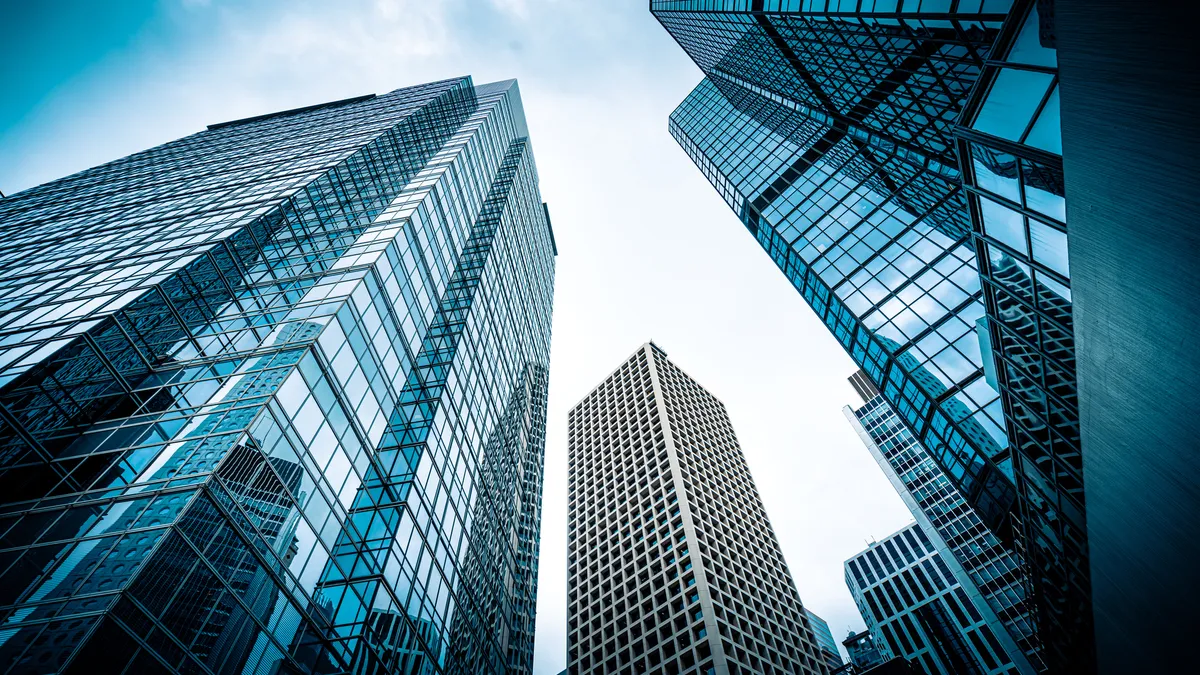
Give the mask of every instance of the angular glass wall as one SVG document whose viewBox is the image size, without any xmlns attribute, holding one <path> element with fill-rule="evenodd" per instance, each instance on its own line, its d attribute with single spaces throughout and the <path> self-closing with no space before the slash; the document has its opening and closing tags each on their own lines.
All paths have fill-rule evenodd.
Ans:
<svg viewBox="0 0 1200 675">
<path fill-rule="evenodd" d="M 1062 663 L 1090 664 L 1091 607 L 1070 280 L 1064 182 L 1059 117 L 1057 59 L 1054 47 L 1053 16 L 1043 20 L 1035 3 L 1021 3 L 1008 22 L 956 129 L 973 222 L 988 317 L 979 324 L 987 347 L 994 353 L 994 381 L 1003 393 L 1004 411 L 1016 461 L 1015 480 L 1021 495 L 1018 546 L 1034 571 L 1030 592 L 1041 598 L 1043 639 Z"/>
<path fill-rule="evenodd" d="M 174 671 L 264 673 L 299 672 L 528 672 L 531 655 L 554 251 L 515 81 L 477 87 L 463 78 L 230 123 L 0 200 L 0 342 L 0 422 L 0 662 L 10 672 Z"/>
<path fill-rule="evenodd" d="M 866 371 L 993 528 L 1009 536 L 1008 516 L 1014 499 L 1008 445 L 998 393 L 987 384 L 975 324 L 985 314 L 971 233 L 971 223 L 954 155 L 952 126 L 1004 17 L 1003 13 L 920 14 L 833 19 L 808 13 L 689 12 L 677 2 L 653 3 L 653 11 L 709 75 L 670 116 L 671 132 L 860 366 Z M 840 51 L 822 41 L 846 45 Z"/>
<path fill-rule="evenodd" d="M 654 0 L 650 10 L 707 75 L 670 117 L 672 134 L 906 424 L 987 526 L 1027 564 L 1042 640 L 1061 652 L 1047 657 L 1058 664 L 1088 664 L 1091 632 L 1062 169 L 1052 15 L 1039 16 L 1031 0 L 837 3 L 820 0 Z"/>
</svg>

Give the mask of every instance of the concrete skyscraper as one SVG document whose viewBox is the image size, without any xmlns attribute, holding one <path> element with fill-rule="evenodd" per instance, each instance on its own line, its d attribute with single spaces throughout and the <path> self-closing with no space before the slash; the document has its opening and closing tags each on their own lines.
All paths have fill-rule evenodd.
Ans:
<svg viewBox="0 0 1200 675">
<path fill-rule="evenodd" d="M 756 490 L 723 404 L 677 367 L 658 346 L 648 342 L 569 412 L 568 669 L 569 674 L 642 672 L 683 673 L 824 673 L 828 670 Z"/>
<path fill-rule="evenodd" d="M 526 673 L 531 671 L 550 333 L 556 252 L 515 80 L 478 86 L 465 77 L 230 122 L 0 200 L 0 669 L 5 672 L 432 673 Z"/>
</svg>

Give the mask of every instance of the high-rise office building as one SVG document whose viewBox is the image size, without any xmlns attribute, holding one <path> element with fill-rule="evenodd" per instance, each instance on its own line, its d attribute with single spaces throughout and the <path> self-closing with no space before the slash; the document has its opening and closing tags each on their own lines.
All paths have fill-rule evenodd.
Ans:
<svg viewBox="0 0 1200 675">
<path fill-rule="evenodd" d="M 814 634 L 817 644 L 830 671 L 834 670 L 844 665 L 840 652 L 827 623 L 820 617 L 806 608 L 805 613 L 809 620 L 810 627 Z"/>
<path fill-rule="evenodd" d="M 568 669 L 570 673 L 826 673 L 826 666 L 746 464 L 723 404 L 672 363 L 658 346 L 648 342 L 638 350 L 569 412 Z"/>
<path fill-rule="evenodd" d="M 531 671 L 550 328 L 556 252 L 515 80 L 479 86 L 461 78 L 219 124 L 199 133 L 0 200 L 0 659 L 4 672 L 432 673 L 518 673 Z"/>
<path fill-rule="evenodd" d="M 881 638 L 874 643 L 886 658 L 902 658 L 917 664 L 929 675 L 990 675 L 1032 672 L 1027 663 L 1015 663 L 1010 657 L 1015 648 L 995 616 L 977 594 L 967 592 L 961 583 L 965 575 L 943 546 L 935 544 L 915 522 L 845 562 L 846 583 L 872 635 Z"/>
<path fill-rule="evenodd" d="M 1004 625 L 1010 639 L 1001 640 L 1023 672 L 1044 670 L 1028 604 L 1025 600 L 1022 568 L 1015 558 L 983 524 L 979 517 L 863 373 L 859 371 L 851 379 L 852 386 L 864 397 L 864 405 L 856 410 L 846 407 L 843 412 L 923 530 L 942 548 L 949 551 L 967 574 L 958 580 L 971 597 L 982 596 L 990 612 Z"/>
<path fill-rule="evenodd" d="M 913 433 L 985 524 L 1026 564 L 1039 635 L 1052 668 L 1090 669 L 1093 651 L 1072 317 L 1057 71 L 1052 4 L 1025 0 L 833 3 L 816 0 L 651 0 L 651 11 L 707 76 L 669 117 L 671 133 Z"/>
</svg>

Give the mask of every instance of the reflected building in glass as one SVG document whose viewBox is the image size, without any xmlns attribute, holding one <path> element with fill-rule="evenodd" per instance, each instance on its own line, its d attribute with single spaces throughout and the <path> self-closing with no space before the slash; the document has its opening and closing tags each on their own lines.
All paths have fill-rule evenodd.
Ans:
<svg viewBox="0 0 1200 675">
<path fill-rule="evenodd" d="M 1050 666 L 1089 669 L 1093 651 L 1072 333 L 1072 312 L 1052 16 L 1040 17 L 1032 0 L 831 3 L 820 0 L 652 0 L 650 10 L 707 75 L 670 116 L 671 133 L 866 375 L 987 528 L 1027 567 L 1027 596 L 1034 599 L 1036 628 Z"/>
<path fill-rule="evenodd" d="M 531 671 L 555 249 L 515 80 L 479 86 L 460 78 L 209 126 L 205 131 L 0 200 L 0 598 L 0 668 L 8 672 L 435 673 L 522 673 Z"/>
</svg>

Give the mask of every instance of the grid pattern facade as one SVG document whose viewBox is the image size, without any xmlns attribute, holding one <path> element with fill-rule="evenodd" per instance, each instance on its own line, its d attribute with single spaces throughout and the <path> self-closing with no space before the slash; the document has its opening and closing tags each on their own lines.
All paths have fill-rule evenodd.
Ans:
<svg viewBox="0 0 1200 675">
<path fill-rule="evenodd" d="M 1040 599 L 1039 624 L 1052 661 L 1087 670 L 1092 659 L 1091 591 L 1086 539 L 1086 525 L 1065 196 L 1060 127 L 1057 61 L 1051 26 L 1039 13 L 1045 3 L 1024 3 L 998 40 L 994 59 L 982 72 L 980 84 L 965 109 L 956 133 L 975 231 L 996 380 L 1002 392 L 1008 432 L 1015 451 L 1015 481 L 1021 497 L 1017 545 L 1033 570 L 1029 592 Z"/>
<path fill-rule="evenodd" d="M 229 123 L 0 200 L 0 344 L 0 667 L 7 672 L 375 673 L 528 672 L 531 666 L 554 251 L 515 80 L 478 87 L 462 78 Z"/>
<path fill-rule="evenodd" d="M 876 646 L 888 658 L 903 658 L 918 664 L 928 675 L 960 675 L 1012 673 L 1021 672 L 1002 646 L 993 629 L 959 582 L 942 550 L 934 546 L 919 526 L 914 523 L 846 561 L 846 583 L 872 635 L 877 637 Z"/>
<path fill-rule="evenodd" d="M 844 409 L 845 414 L 908 507 L 923 528 L 935 533 L 966 573 L 967 580 L 960 579 L 969 594 L 982 596 L 988 606 L 983 610 L 994 615 L 1004 627 L 1009 636 L 997 636 L 1023 672 L 1044 671 L 1030 607 L 1025 595 L 1024 570 L 1016 559 L 986 527 L 883 399 L 876 394 L 857 410 Z"/>
<path fill-rule="evenodd" d="M 690 11 L 671 3 L 653 3 L 652 10 L 704 70 L 707 76 L 672 114 L 668 128 L 820 317 L 995 528 L 1006 531 L 1014 495 L 1000 395 L 986 384 L 975 324 L 985 313 L 966 200 L 951 145 L 955 121 L 1003 20 L 1002 13 L 960 11 L 936 15 L 920 12 L 917 2 L 892 17 L 872 14 L 834 18 L 810 11 L 757 11 L 761 3 L 735 3 L 722 10 Z M 699 45 L 727 45 L 729 53 L 710 65 Z M 758 71 L 767 68 L 789 73 L 793 84 Z M 887 122 L 905 110 L 909 123 Z M 927 112 L 911 112 L 913 102 Z M 755 47 L 744 55 L 741 44 Z"/>
<path fill-rule="evenodd" d="M 722 404 L 673 364 L 656 345 L 646 344 L 570 412 L 568 673 L 820 673 L 828 672 Z"/>
<path fill-rule="evenodd" d="M 1038 15 L 1049 3 L 998 1 L 651 0 L 651 11 L 707 75 L 671 115 L 668 129 L 987 525 L 1030 569 L 1026 577 L 1051 668 L 1089 668 L 1091 624 L 1073 332 L 1052 14 Z"/>
</svg>

